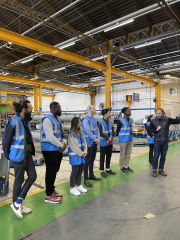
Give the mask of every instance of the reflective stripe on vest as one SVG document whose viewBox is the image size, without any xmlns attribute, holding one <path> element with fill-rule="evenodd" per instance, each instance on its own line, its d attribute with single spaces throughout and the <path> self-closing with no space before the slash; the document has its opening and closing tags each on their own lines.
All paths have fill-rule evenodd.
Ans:
<svg viewBox="0 0 180 240">
<path fill-rule="evenodd" d="M 46 137 L 46 135 L 43 129 L 43 122 L 45 118 L 47 118 L 49 119 L 53 127 L 53 134 L 57 139 L 58 140 L 60 141 L 58 142 L 62 142 L 61 131 L 61 122 L 60 122 L 52 115 L 48 114 L 46 117 L 42 119 L 42 133 L 41 150 L 44 151 L 59 151 L 60 149 L 60 147 L 58 147 L 49 142 L 49 141 Z"/>
<path fill-rule="evenodd" d="M 90 130 L 96 139 L 98 136 L 98 129 L 96 120 L 93 118 L 91 119 L 90 117 L 86 116 L 85 115 L 84 119 L 88 120 L 90 126 Z M 87 144 L 87 146 L 89 146 L 93 145 L 94 141 L 88 137 L 88 136 L 84 128 L 83 121 L 82 119 L 82 128 L 83 134 L 86 140 Z"/>
<path fill-rule="evenodd" d="M 79 156 L 73 152 L 69 145 L 68 145 L 69 161 L 71 165 L 80 165 L 80 164 L 85 162 L 85 161 L 83 157 Z M 68 134 L 70 134 L 74 137 L 77 143 L 75 144 L 81 149 L 79 150 L 83 151 L 85 150 L 84 145 L 85 147 L 85 139 L 82 133 L 81 134 L 81 135 L 78 139 L 72 131 L 71 133 Z"/>
<path fill-rule="evenodd" d="M 118 120 L 120 121 L 122 126 L 119 132 L 118 137 L 120 142 L 124 143 L 128 142 L 132 142 L 133 137 L 132 139 L 133 124 L 133 121 L 130 117 L 129 122 L 129 124 L 125 117 L 123 117 Z"/>
<path fill-rule="evenodd" d="M 24 151 L 25 143 L 24 126 L 22 121 L 19 116 L 15 115 L 10 119 L 9 120 L 10 124 L 11 124 L 15 131 L 15 136 L 13 136 L 12 142 L 11 144 L 9 158 L 13 161 L 17 162 L 21 162 L 24 158 Z M 29 123 L 28 124 L 29 131 L 31 131 Z M 31 136 L 32 138 L 32 135 Z"/>
<path fill-rule="evenodd" d="M 110 138 L 112 135 L 112 128 L 113 124 L 111 120 L 108 121 L 108 127 L 104 119 L 103 119 L 99 121 L 99 123 L 102 127 L 102 132 L 108 136 L 109 138 L 108 133 L 110 134 Z M 104 147 L 102 146 L 106 146 L 108 145 L 107 141 L 109 140 L 100 136 L 100 141 L 99 146 Z"/>
</svg>

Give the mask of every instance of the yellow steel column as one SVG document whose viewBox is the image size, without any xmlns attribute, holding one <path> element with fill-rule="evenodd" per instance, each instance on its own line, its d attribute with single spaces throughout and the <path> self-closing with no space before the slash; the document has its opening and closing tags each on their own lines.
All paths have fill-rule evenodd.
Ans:
<svg viewBox="0 0 180 240">
<path fill-rule="evenodd" d="M 107 43 L 107 63 L 106 68 L 105 85 L 105 108 L 110 107 L 111 107 L 111 56 L 112 42 L 110 39 Z"/>
<path fill-rule="evenodd" d="M 161 86 L 160 79 L 158 79 L 158 84 L 159 88 L 158 91 L 159 99 L 158 97 L 159 101 L 159 105 L 158 103 L 160 109 L 161 107 Z"/>
<path fill-rule="evenodd" d="M 131 95 L 128 95 L 128 99 L 127 104 L 128 104 L 128 108 L 130 108 L 131 99 Z"/>
<path fill-rule="evenodd" d="M 34 86 L 34 114 L 38 113 L 37 112 L 38 104 L 38 87 L 36 86 Z"/>
<path fill-rule="evenodd" d="M 42 114 L 42 86 L 39 86 L 39 108 L 41 108 L 40 114 L 41 112 Z"/>
<path fill-rule="evenodd" d="M 53 93 L 52 98 L 52 102 L 54 102 L 55 96 Z"/>
<path fill-rule="evenodd" d="M 95 103 L 94 99 L 95 101 L 95 94 L 90 94 L 90 99 L 91 105 L 94 105 Z"/>
<path fill-rule="evenodd" d="M 161 108 L 161 86 L 160 81 L 158 78 L 157 83 L 158 83 L 156 87 L 155 86 L 156 92 L 156 94 L 155 92 L 156 96 L 156 109 Z"/>
</svg>

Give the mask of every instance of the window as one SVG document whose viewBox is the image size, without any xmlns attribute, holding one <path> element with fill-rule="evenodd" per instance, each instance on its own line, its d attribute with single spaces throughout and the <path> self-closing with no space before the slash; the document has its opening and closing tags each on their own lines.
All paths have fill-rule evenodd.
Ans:
<svg viewBox="0 0 180 240">
<path fill-rule="evenodd" d="M 170 96 L 176 96 L 177 94 L 177 88 L 170 88 Z"/>
</svg>

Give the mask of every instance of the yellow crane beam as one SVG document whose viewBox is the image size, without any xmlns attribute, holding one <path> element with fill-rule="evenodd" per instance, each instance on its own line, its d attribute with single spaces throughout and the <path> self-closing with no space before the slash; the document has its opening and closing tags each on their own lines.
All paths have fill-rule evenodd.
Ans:
<svg viewBox="0 0 180 240">
<path fill-rule="evenodd" d="M 4 90 L 0 90 L 0 93 L 5 93 L 10 94 L 14 95 L 12 94 L 17 95 L 25 95 L 34 96 L 34 93 L 25 92 L 27 93 L 23 92 L 14 91 Z M 55 96 L 53 94 L 51 95 L 42 94 L 42 97 L 49 97 L 53 98 Z"/>
<path fill-rule="evenodd" d="M 33 79 L 35 80 L 33 80 L 22 78 L 14 77 L 5 75 L 4 77 L 4 75 L 0 75 L 0 81 L 3 80 L 5 80 L 7 84 L 7 82 L 12 82 L 24 84 L 34 86 L 43 86 L 51 88 L 66 89 L 76 91 L 78 91 L 90 93 L 94 93 L 94 90 L 88 89 L 90 88 L 86 88 L 80 87 L 80 88 L 68 86 L 60 84 L 47 82 L 44 82 Z"/>
<path fill-rule="evenodd" d="M 66 60 L 73 62 L 89 67 L 103 71 L 106 71 L 106 65 L 81 56 L 64 50 L 58 48 L 44 43 L 27 37 L 21 35 L 7 30 L 2 28 L 0 28 L 0 39 L 7 42 L 11 42 L 14 44 L 22 46 L 26 48 L 32 49 L 39 52 L 43 53 L 60 58 Z M 156 86 L 156 84 L 153 80 L 149 80 L 144 78 L 140 76 L 135 75 L 116 68 L 111 67 L 111 73 L 117 75 L 132 79 L 150 84 L 154 86 Z"/>
<path fill-rule="evenodd" d="M 111 85 L 116 84 L 124 83 L 127 82 L 134 81 L 134 79 L 126 78 L 122 79 L 119 79 L 111 81 Z M 95 87 L 106 85 L 105 84 L 105 82 L 101 82 L 99 83 L 94 83 L 90 86 Z M 149 79 L 149 75 L 143 75 L 144 78 Z"/>
</svg>

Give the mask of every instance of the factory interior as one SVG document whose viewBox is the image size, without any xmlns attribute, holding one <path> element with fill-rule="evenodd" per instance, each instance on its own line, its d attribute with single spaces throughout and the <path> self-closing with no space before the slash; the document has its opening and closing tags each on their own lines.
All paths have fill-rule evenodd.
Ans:
<svg viewBox="0 0 180 240">
<path fill-rule="evenodd" d="M 149 115 L 156 116 L 157 109 L 164 109 L 164 118 L 180 119 L 180 0 L 50 0 L 0 0 L 0 239 L 5 240 L 59 239 L 66 240 L 120 240 L 180 240 L 180 231 L 178 225 L 180 218 L 180 203 L 179 199 L 180 167 L 180 124 L 173 124 L 169 126 L 168 139 L 169 145 L 166 157 L 165 170 L 167 177 L 159 176 L 152 178 L 152 167 L 149 161 L 149 152 L 148 135 L 145 124 Z M 103 119 L 102 110 L 108 108 L 111 113 L 111 119 L 115 136 L 112 147 L 111 168 L 116 174 L 103 178 L 100 169 L 100 146 L 97 144 L 97 152 L 94 164 L 94 174 L 102 181 L 90 181 L 94 186 L 89 188 L 84 185 L 84 174 L 80 183 L 87 189 L 87 193 L 83 193 L 79 196 L 73 196 L 70 192 L 70 183 L 71 167 L 69 160 L 68 146 L 63 152 L 61 165 L 55 180 L 56 190 L 63 195 L 62 202 L 55 204 L 45 203 L 46 187 L 45 180 L 46 166 L 44 156 L 41 149 L 41 145 L 43 130 L 42 126 L 43 120 L 50 114 L 50 106 L 51 102 L 59 102 L 62 112 L 58 119 L 61 123 L 64 141 L 66 144 L 73 117 L 77 117 L 82 120 L 86 118 L 88 113 L 88 106 L 94 106 L 96 110 L 94 118 L 97 123 Z M 5 133 L 7 124 L 16 113 L 12 102 L 21 102 L 28 99 L 33 107 L 30 124 L 35 151 L 33 160 L 38 177 L 29 190 L 27 196 L 23 202 L 34 211 L 23 215 L 23 219 L 17 218 L 10 206 L 12 204 L 15 175 L 13 163 L 6 159 L 3 151 L 2 140 Z M 121 151 L 119 140 L 116 132 L 118 124 L 123 115 L 121 110 L 126 107 L 130 110 L 133 121 L 132 142 L 132 151 L 129 165 L 134 171 L 127 174 L 122 174 L 119 162 Z M 25 172 L 25 180 L 29 176 Z"/>
</svg>

